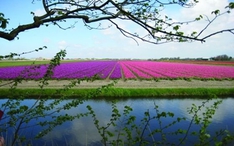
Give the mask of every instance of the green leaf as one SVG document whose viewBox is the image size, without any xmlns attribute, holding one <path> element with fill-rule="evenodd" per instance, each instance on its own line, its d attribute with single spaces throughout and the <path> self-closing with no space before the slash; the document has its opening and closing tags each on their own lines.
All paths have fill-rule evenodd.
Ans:
<svg viewBox="0 0 234 146">
<path fill-rule="evenodd" d="M 216 11 L 212 11 L 211 14 L 213 14 L 218 15 L 220 12 L 220 10 L 214 10 Z"/>
<path fill-rule="evenodd" d="M 4 20 L 3 22 L 2 20 L 1 25 L 0 27 L 4 29 L 6 28 L 6 24 L 7 24 Z"/>
<path fill-rule="evenodd" d="M 197 133 L 198 132 L 195 131 L 191 132 L 191 135 L 197 135 Z"/>
<path fill-rule="evenodd" d="M 225 8 L 234 9 L 234 2 L 230 2 L 228 6 Z"/>
<path fill-rule="evenodd" d="M 149 6 L 149 3 L 144 3 L 144 6 L 147 6 L 145 7 Z"/>
<path fill-rule="evenodd" d="M 198 33 L 194 31 L 195 32 L 192 32 L 191 36 L 194 36 Z"/>
<path fill-rule="evenodd" d="M 200 17 L 194 19 L 197 21 L 201 20 L 200 19 Z"/>
<path fill-rule="evenodd" d="M 177 35 L 182 36 L 184 35 L 184 32 L 176 32 Z"/>
<path fill-rule="evenodd" d="M 180 26 L 178 25 L 177 25 L 172 28 L 176 31 L 178 31 Z"/>
<path fill-rule="evenodd" d="M 107 133 L 109 137 L 113 137 L 115 135 L 109 131 L 107 131 Z"/>
<path fill-rule="evenodd" d="M 171 117 L 174 117 L 174 113 L 170 112 L 166 113 Z"/>
<path fill-rule="evenodd" d="M 0 13 L 0 17 L 4 17 L 4 14 L 2 13 Z"/>
<path fill-rule="evenodd" d="M 5 29 L 8 23 L 8 20 L 10 19 L 6 19 L 5 20 L 4 15 L 3 13 L 0 13 L 0 27 L 4 29 Z"/>
<path fill-rule="evenodd" d="M 181 120 L 181 118 L 178 117 L 177 120 L 179 123 Z"/>
<path fill-rule="evenodd" d="M 58 11 L 58 15 L 63 15 L 64 13 L 62 11 Z"/>
<path fill-rule="evenodd" d="M 162 112 L 161 115 L 162 117 L 166 117 L 166 112 Z"/>
</svg>

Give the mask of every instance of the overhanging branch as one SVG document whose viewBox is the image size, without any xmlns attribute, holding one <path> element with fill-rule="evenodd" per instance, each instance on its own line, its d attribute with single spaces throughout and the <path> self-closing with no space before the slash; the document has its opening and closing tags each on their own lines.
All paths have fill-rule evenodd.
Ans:
<svg viewBox="0 0 234 146">
<path fill-rule="evenodd" d="M 230 29 L 227 29 L 218 31 L 208 35 L 202 38 L 203 40 L 207 40 L 206 39 L 218 34 L 226 32 L 228 32 L 234 35 L 234 28 Z"/>
<path fill-rule="evenodd" d="M 201 38 L 201 34 L 213 23 L 216 18 L 231 11 L 229 10 L 226 12 L 218 14 L 215 10 L 215 18 L 209 21 L 207 25 L 196 34 L 196 32 L 191 34 L 185 34 L 179 30 L 180 26 L 185 23 L 190 23 L 197 22 L 199 18 L 195 18 L 195 20 L 182 22 L 174 22 L 168 21 L 169 19 L 162 19 L 160 13 L 159 13 L 161 5 L 172 5 L 177 4 L 181 5 L 182 1 L 178 0 L 173 2 L 169 1 L 166 3 L 163 1 L 158 0 L 154 1 L 146 0 L 141 0 L 131 1 L 125 0 L 121 2 L 111 0 L 97 1 L 89 1 L 84 0 L 78 1 L 65 1 L 55 0 L 51 1 L 47 0 L 41 0 L 46 14 L 39 16 L 34 16 L 33 19 L 34 20 L 31 24 L 20 25 L 9 32 L 5 31 L 0 31 L 0 37 L 7 40 L 13 40 L 20 33 L 26 30 L 37 28 L 44 24 L 52 24 L 56 25 L 60 28 L 62 28 L 59 24 L 59 22 L 69 19 L 79 19 L 83 20 L 85 24 L 104 21 L 102 20 L 107 20 L 116 26 L 116 27 L 124 36 L 132 38 L 136 41 L 135 37 L 136 38 L 150 43 L 157 44 L 172 42 L 190 42 L 194 41 L 205 42 L 205 38 L 206 39 L 220 33 L 229 32 L 234 34 L 234 29 L 226 29 L 215 32 L 205 36 L 206 37 Z M 148 34 L 140 36 L 128 30 L 126 30 L 120 27 L 113 21 L 111 21 L 115 19 L 128 20 L 137 25 Z M 189 4 L 184 2 L 182 6 Z"/>
<path fill-rule="evenodd" d="M 27 30 L 40 27 L 41 23 L 34 22 L 34 23 L 23 25 L 21 25 L 16 28 L 9 33 L 8 33 L 1 31 L 0 32 L 0 37 L 10 41 L 11 40 L 13 40 L 19 33 L 24 31 Z"/>
</svg>

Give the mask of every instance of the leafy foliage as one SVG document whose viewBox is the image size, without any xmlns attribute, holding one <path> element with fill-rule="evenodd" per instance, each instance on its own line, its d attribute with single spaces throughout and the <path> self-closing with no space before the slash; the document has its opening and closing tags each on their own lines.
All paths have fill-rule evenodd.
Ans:
<svg viewBox="0 0 234 146">
<path fill-rule="evenodd" d="M 5 29 L 6 28 L 8 23 L 10 23 L 8 21 L 9 19 L 4 18 L 4 14 L 2 13 L 0 13 L 0 28 Z"/>
<path fill-rule="evenodd" d="M 230 134 L 227 130 L 223 130 L 217 131 L 215 135 L 212 137 L 207 129 L 210 124 L 211 124 L 211 120 L 215 112 L 218 107 L 223 101 L 212 96 L 209 98 L 200 105 L 193 104 L 191 108 L 188 109 L 188 113 L 192 116 L 190 123 L 187 128 L 184 125 L 184 129 L 180 128 L 175 130 L 172 127 L 177 124 L 184 124 L 184 122 L 190 120 L 184 117 L 180 117 L 176 116 L 173 112 L 160 111 L 159 106 L 155 105 L 154 109 L 155 113 L 148 111 L 150 110 L 145 111 L 144 116 L 140 119 L 131 113 L 134 109 L 130 106 L 125 105 L 122 111 L 117 108 L 116 101 L 112 101 L 112 112 L 111 117 L 109 121 L 106 125 L 101 125 L 100 122 L 91 106 L 88 105 L 87 108 L 89 112 L 89 115 L 93 118 L 93 122 L 102 138 L 103 145 L 163 145 L 186 145 L 191 144 L 187 139 L 190 135 L 197 139 L 197 143 L 192 145 L 208 145 L 212 144 L 219 145 L 224 145 L 232 143 L 234 136 Z M 199 129 L 196 131 L 191 131 L 191 127 L 199 124 Z M 164 123 L 162 122 L 164 118 L 171 122 Z M 207 106 L 208 103 L 213 101 L 212 106 Z M 171 139 L 175 139 L 175 137 L 178 139 L 172 142 Z M 157 128 L 151 129 L 152 125 Z"/>
<path fill-rule="evenodd" d="M 11 53 L 8 55 L 0 55 L 0 60 L 5 59 L 12 59 L 13 57 L 17 57 L 18 55 L 18 57 L 23 55 L 26 54 L 27 54 L 40 51 L 45 49 L 48 47 L 44 46 L 42 47 L 41 47 L 37 49 L 31 51 L 19 53 Z"/>
</svg>

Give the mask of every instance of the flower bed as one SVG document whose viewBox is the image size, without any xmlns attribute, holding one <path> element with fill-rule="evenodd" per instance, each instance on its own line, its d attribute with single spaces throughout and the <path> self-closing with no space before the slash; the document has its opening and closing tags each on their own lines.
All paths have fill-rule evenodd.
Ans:
<svg viewBox="0 0 234 146">
<path fill-rule="evenodd" d="M 64 63 L 58 66 L 54 69 L 54 73 L 51 79 L 71 79 L 89 77 L 96 75 L 102 79 L 122 79 L 120 78 L 129 79 L 135 79 L 139 78 L 143 79 L 164 78 L 189 78 L 212 79 L 234 79 L 234 67 L 226 66 L 201 65 L 195 64 L 176 63 L 166 62 L 140 61 L 85 61 L 87 62 L 82 62 Z M 48 65 L 36 65 L 32 66 L 26 66 L 8 67 L 0 68 L 0 79 L 6 80 L 13 79 L 19 77 L 29 79 L 40 79 L 45 75 Z"/>
</svg>

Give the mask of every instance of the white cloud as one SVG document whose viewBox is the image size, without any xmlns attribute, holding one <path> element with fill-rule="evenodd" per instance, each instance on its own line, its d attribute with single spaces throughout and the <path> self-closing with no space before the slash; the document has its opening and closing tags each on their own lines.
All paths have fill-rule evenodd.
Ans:
<svg viewBox="0 0 234 146">
<path fill-rule="evenodd" d="M 44 9 L 38 9 L 34 11 L 35 16 L 41 16 L 45 14 L 46 12 L 45 13 Z"/>
<path fill-rule="evenodd" d="M 44 38 L 43 42 L 46 43 L 50 43 L 52 41 L 48 38 Z"/>
<path fill-rule="evenodd" d="M 208 23 L 208 19 L 210 22 L 215 16 L 215 15 L 210 13 L 215 10 L 220 10 L 221 13 L 226 11 L 228 10 L 224 8 L 228 5 L 228 1 L 226 0 L 205 0 L 201 1 L 192 8 L 186 9 L 181 9 L 180 14 L 181 14 L 179 18 L 176 19 L 181 20 L 193 20 L 201 15 L 203 16 L 203 19 L 199 21 L 192 23 L 188 25 L 183 25 L 183 29 L 181 30 L 186 30 L 186 32 L 199 31 L 203 29 Z M 233 27 L 234 18 L 234 14 L 232 13 L 228 14 L 226 14 L 219 17 L 213 22 L 211 24 L 205 31 L 204 34 L 206 34 L 206 35 L 216 31 Z"/>
<path fill-rule="evenodd" d="M 77 48 L 75 49 L 82 48 L 82 45 L 78 44 L 73 44 L 72 47 Z"/>
<path fill-rule="evenodd" d="M 60 45 L 66 45 L 67 43 L 67 42 L 63 40 L 58 43 Z"/>
<path fill-rule="evenodd" d="M 188 17 L 189 18 L 195 18 L 199 16 L 200 15 L 205 15 L 210 16 L 212 15 L 211 12 L 218 9 L 219 10 L 223 11 L 224 9 L 228 4 L 228 0 L 201 0 L 200 2 L 199 0 L 199 4 L 198 2 L 194 7 L 187 9 L 183 9 L 181 14 L 184 16 Z M 194 0 L 189 0 L 192 1 Z"/>
<path fill-rule="evenodd" d="M 103 34 L 106 35 L 111 35 L 116 34 L 116 31 L 113 29 L 110 28 L 108 29 L 103 30 Z"/>
<path fill-rule="evenodd" d="M 61 49 L 66 49 L 64 48 L 68 47 L 68 43 L 66 41 L 62 40 L 63 41 L 58 42 L 58 48 Z"/>
</svg>

